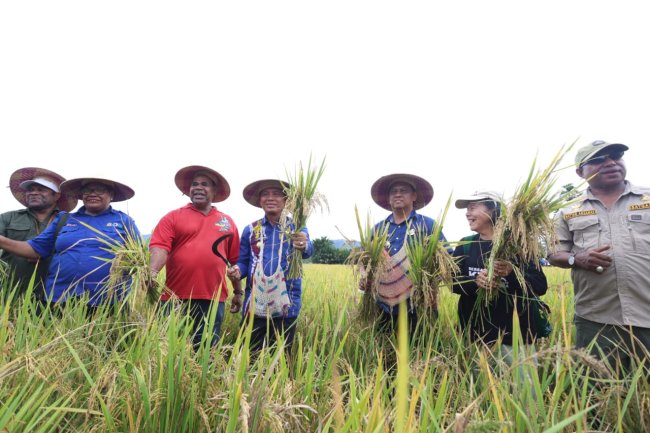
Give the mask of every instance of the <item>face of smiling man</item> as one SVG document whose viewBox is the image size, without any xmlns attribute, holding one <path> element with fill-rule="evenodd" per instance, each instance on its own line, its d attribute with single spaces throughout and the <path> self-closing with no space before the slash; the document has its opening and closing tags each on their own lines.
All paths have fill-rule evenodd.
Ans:
<svg viewBox="0 0 650 433">
<path fill-rule="evenodd" d="M 264 211 L 266 216 L 274 222 L 278 221 L 286 203 L 286 196 L 281 188 L 266 188 L 260 192 L 260 205 Z"/>
<path fill-rule="evenodd" d="M 194 177 L 189 192 L 190 199 L 195 208 L 204 212 L 210 210 L 213 199 L 216 195 L 216 186 L 210 178 L 204 175 L 199 174 Z"/>
<path fill-rule="evenodd" d="M 28 188 L 25 194 L 25 199 L 27 204 L 27 208 L 35 212 L 51 211 L 55 206 L 56 201 L 59 199 L 60 195 L 49 188 L 38 184 L 31 184 Z"/>
<path fill-rule="evenodd" d="M 391 185 L 389 192 L 389 202 L 393 212 L 408 216 L 414 208 L 414 204 L 417 199 L 417 195 L 412 186 L 405 182 L 398 181 Z"/>
</svg>

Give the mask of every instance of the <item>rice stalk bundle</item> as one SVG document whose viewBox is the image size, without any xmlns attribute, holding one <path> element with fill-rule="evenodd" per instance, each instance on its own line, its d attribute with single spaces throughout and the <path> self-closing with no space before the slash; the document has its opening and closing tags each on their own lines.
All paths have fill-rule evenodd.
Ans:
<svg viewBox="0 0 650 433">
<path fill-rule="evenodd" d="M 125 285 L 130 285 L 127 302 L 132 312 L 141 312 L 147 304 L 152 305 L 157 304 L 161 295 L 162 287 L 158 280 L 153 281 L 149 266 L 150 258 L 150 252 L 148 246 L 141 237 L 136 235 L 133 231 L 127 229 L 126 234 L 117 241 L 91 226 L 82 222 L 81 224 L 98 234 L 97 240 L 106 245 L 103 249 L 113 255 L 113 259 L 100 259 L 110 262 L 109 278 L 107 282 L 107 287 L 110 293 L 115 293 L 129 288 Z"/>
<path fill-rule="evenodd" d="M 8 277 L 9 273 L 9 268 L 7 263 L 2 260 L 0 260 L 0 281 L 3 281 Z"/>
<path fill-rule="evenodd" d="M 441 216 L 435 225 L 430 235 L 421 232 L 409 237 L 406 247 L 406 252 L 410 265 L 408 276 L 413 285 L 411 301 L 418 312 L 418 317 L 435 317 L 438 305 L 438 294 L 440 285 L 447 285 L 451 286 L 454 275 L 459 271 L 456 261 L 448 251 L 449 246 L 447 242 L 440 240 L 443 225 L 451 200 L 450 196 Z"/>
<path fill-rule="evenodd" d="M 324 172 L 325 166 L 325 158 L 322 161 L 319 167 L 312 167 L 312 158 L 310 155 L 306 170 L 300 162 L 294 174 L 287 173 L 288 184 L 285 188 L 286 200 L 284 209 L 281 216 L 282 226 L 283 231 L 291 237 L 296 233 L 305 228 L 309 217 L 315 209 L 320 209 L 327 208 L 327 202 L 325 197 L 317 191 L 318 184 Z M 303 274 L 302 257 L 302 252 L 298 250 L 294 249 L 289 257 L 289 262 L 288 279 L 301 278 Z M 289 227 L 291 222 L 293 222 L 294 228 Z"/>
<path fill-rule="evenodd" d="M 537 158 L 535 158 L 525 181 L 519 185 L 510 201 L 501 207 L 501 216 L 495 226 L 493 237 L 493 245 L 490 257 L 487 264 L 488 278 L 494 278 L 494 265 L 496 261 L 504 261 L 512 264 L 516 275 L 522 287 L 526 288 L 522 268 L 528 263 L 534 263 L 540 267 L 540 259 L 546 257 L 548 253 L 548 248 L 554 248 L 557 240 L 552 215 L 567 204 L 570 196 L 568 191 L 563 192 L 556 188 L 557 175 L 562 159 L 572 149 L 572 145 L 562 146 L 544 170 L 537 170 Z M 488 297 L 494 296 L 497 291 L 491 291 Z"/>
<path fill-rule="evenodd" d="M 111 264 L 111 268 L 109 276 L 109 287 L 114 288 L 126 283 L 130 280 L 131 288 L 128 297 L 128 303 L 131 311 L 142 311 L 146 305 L 155 305 L 159 301 L 163 285 L 157 279 L 153 280 L 149 266 L 150 258 L 150 251 L 147 244 L 140 238 L 128 233 L 123 241 L 123 244 L 114 244 L 110 249 L 115 255 Z"/>
<path fill-rule="evenodd" d="M 353 266 L 353 271 L 360 276 L 362 285 L 365 289 L 360 306 L 360 315 L 364 320 L 372 321 L 376 318 L 377 310 L 375 299 L 379 284 L 380 276 L 389 269 L 389 258 L 386 252 L 386 245 L 388 242 L 388 226 L 380 225 L 377 229 L 373 224 L 368 213 L 365 224 L 362 224 L 357 207 L 355 205 L 355 213 L 357 225 L 359 233 L 359 245 L 352 248 L 346 262 Z"/>
</svg>

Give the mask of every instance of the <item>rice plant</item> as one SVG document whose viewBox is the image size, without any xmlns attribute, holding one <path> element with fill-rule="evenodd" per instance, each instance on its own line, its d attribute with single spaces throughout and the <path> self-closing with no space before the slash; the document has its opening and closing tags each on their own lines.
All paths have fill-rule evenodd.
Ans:
<svg viewBox="0 0 650 433">
<path fill-rule="evenodd" d="M 320 209 L 327 208 L 327 202 L 325 197 L 317 191 L 318 184 L 325 170 L 325 159 L 323 159 L 318 167 L 312 167 L 312 158 L 310 154 L 306 169 L 301 162 L 300 162 L 294 174 L 287 173 L 288 184 L 285 188 L 286 200 L 284 209 L 281 216 L 282 228 L 291 237 L 297 232 L 305 228 L 309 217 L 315 209 Z M 289 269 L 287 277 L 290 279 L 300 278 L 302 275 L 302 252 L 294 249 L 289 258 Z M 289 225 L 292 222 L 295 228 L 292 230 Z M 291 219 L 287 218 L 291 214 Z"/>
<path fill-rule="evenodd" d="M 450 196 L 442 213 L 434 226 L 431 234 L 421 233 L 411 237 L 406 244 L 406 251 L 410 266 L 408 276 L 413 284 L 411 300 L 418 312 L 418 317 L 429 319 L 437 317 L 438 297 L 438 289 L 443 286 L 451 287 L 453 277 L 458 271 L 458 266 L 449 252 L 449 243 L 440 240 L 444 223 L 451 201 Z"/>
<path fill-rule="evenodd" d="M 568 146 L 562 146 L 544 169 L 537 170 L 537 159 L 535 158 L 525 181 L 518 185 L 512 198 L 506 203 L 502 203 L 501 214 L 495 225 L 493 239 L 493 245 L 487 266 L 489 280 L 494 278 L 494 265 L 496 261 L 504 261 L 512 264 L 516 275 L 522 287 L 526 287 L 523 276 L 522 266 L 528 263 L 535 263 L 538 267 L 541 258 L 545 258 L 549 253 L 548 248 L 554 248 L 557 242 L 552 215 L 566 205 L 570 191 L 561 192 L 557 190 L 556 185 L 558 170 L 563 159 L 572 148 L 575 143 Z M 496 291 L 493 291 L 485 297 L 496 295 Z"/>
<path fill-rule="evenodd" d="M 360 283 L 357 287 L 363 291 L 359 312 L 362 319 L 368 322 L 372 322 L 376 319 L 378 311 L 375 301 L 381 275 L 388 269 L 389 263 L 386 247 L 388 240 L 388 226 L 382 225 L 376 228 L 372 222 L 369 212 L 366 217 L 365 223 L 362 223 L 357 206 L 355 206 L 355 216 L 357 224 L 359 237 L 359 245 L 351 248 L 347 263 L 352 266 L 353 272 L 357 273 L 360 279 Z M 352 241 L 348 241 L 349 245 L 353 245 Z"/>
<path fill-rule="evenodd" d="M 438 320 L 424 329 L 424 339 L 410 342 L 402 325 L 392 347 L 387 348 L 368 324 L 355 320 L 361 294 L 350 290 L 358 280 L 347 266 L 306 264 L 304 275 L 304 306 L 297 323 L 297 332 L 292 353 L 284 351 L 283 342 L 254 354 L 249 352 L 250 326 L 237 315 L 227 315 L 223 327 L 224 338 L 212 349 L 207 344 L 195 351 L 189 338 L 192 328 L 185 312 L 174 309 L 147 317 L 147 326 L 141 326 L 127 315 L 111 314 L 111 306 L 103 307 L 89 320 L 84 299 L 72 300 L 58 310 L 49 308 L 37 313 L 29 296 L 3 296 L 0 302 L 0 432 L 200 432 L 478 432 L 650 432 L 650 385 L 647 379 L 647 365 L 636 364 L 622 374 L 583 351 L 571 347 L 572 290 L 568 270 L 548 269 L 550 289 L 545 299 L 553 308 L 554 333 L 535 347 L 526 349 L 518 334 L 508 363 L 499 344 L 489 347 L 471 343 L 459 332 L 455 309 L 456 297 L 447 290 L 439 290 Z M 386 363 L 391 351 L 397 353 L 396 363 Z M 0 290 L 11 291 L 3 279 Z"/>
</svg>

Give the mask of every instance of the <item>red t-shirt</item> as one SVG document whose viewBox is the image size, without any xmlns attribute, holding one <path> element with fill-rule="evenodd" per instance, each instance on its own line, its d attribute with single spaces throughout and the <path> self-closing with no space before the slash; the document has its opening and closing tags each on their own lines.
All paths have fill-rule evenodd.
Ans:
<svg viewBox="0 0 650 433">
<path fill-rule="evenodd" d="M 214 299 L 221 288 L 219 302 L 227 300 L 226 264 L 212 252 L 212 245 L 216 239 L 227 233 L 232 233 L 232 237 L 225 240 L 219 245 L 219 252 L 233 264 L 237 262 L 240 244 L 238 231 L 231 217 L 213 207 L 206 216 L 195 208 L 190 204 L 170 212 L 162 218 L 154 230 L 149 245 L 166 250 L 169 254 L 166 264 L 166 286 L 181 299 Z M 161 300 L 169 300 L 169 295 L 163 293 Z"/>
</svg>

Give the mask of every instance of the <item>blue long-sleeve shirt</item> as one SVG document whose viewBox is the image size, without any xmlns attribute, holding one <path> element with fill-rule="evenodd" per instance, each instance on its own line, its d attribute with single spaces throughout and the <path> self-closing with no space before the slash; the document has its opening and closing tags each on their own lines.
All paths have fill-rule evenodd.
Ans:
<svg viewBox="0 0 650 433">
<path fill-rule="evenodd" d="M 270 276 L 277 270 L 279 261 L 286 280 L 287 291 L 291 302 L 288 311 L 287 317 L 297 317 L 301 307 L 302 279 L 287 279 L 288 269 L 288 257 L 293 251 L 292 241 L 285 233 L 280 255 L 278 253 L 282 231 L 279 224 L 273 224 L 265 217 L 243 228 L 240 243 L 240 252 L 237 264 L 242 278 L 246 278 L 245 298 L 244 303 L 245 307 L 243 313 L 247 312 L 251 294 L 252 276 L 259 259 L 260 248 L 259 243 L 259 235 L 263 236 L 263 246 L 264 246 L 262 267 L 265 275 Z M 302 255 L 305 259 L 311 257 L 313 250 L 313 244 L 309 236 L 308 230 L 304 227 L 301 231 L 307 235 L 307 243 Z M 291 231 L 295 227 L 291 225 Z"/>
<path fill-rule="evenodd" d="M 387 250 L 390 256 L 396 254 L 402 247 L 406 239 L 415 239 L 419 236 L 428 236 L 432 234 L 434 230 L 435 222 L 432 218 L 419 214 L 413 210 L 405 221 L 399 224 L 396 223 L 392 213 L 384 220 L 375 225 L 375 231 L 381 230 L 384 226 L 388 226 L 388 241 Z M 384 303 L 377 301 L 378 306 L 385 312 L 389 314 L 398 314 L 398 305 L 392 307 Z M 439 239 L 444 242 L 447 242 L 444 235 L 441 231 Z M 408 305 L 409 310 L 413 310 L 410 300 Z"/>
<path fill-rule="evenodd" d="M 115 255 L 107 250 L 108 246 L 101 239 L 123 244 L 128 232 L 133 237 L 140 240 L 140 234 L 132 218 L 120 211 L 109 208 L 101 214 L 94 216 L 86 214 L 85 207 L 81 207 L 78 211 L 70 214 L 66 223 L 57 235 L 56 230 L 59 220 L 65 213 L 59 214 L 43 233 L 28 242 L 35 251 L 43 258 L 52 256 L 45 285 L 45 296 L 52 302 L 63 302 L 71 296 L 82 296 L 87 292 L 89 296 L 89 305 L 95 306 L 109 299 L 106 284 L 108 280 L 111 262 Z M 123 288 L 113 295 L 122 296 Z"/>
</svg>

